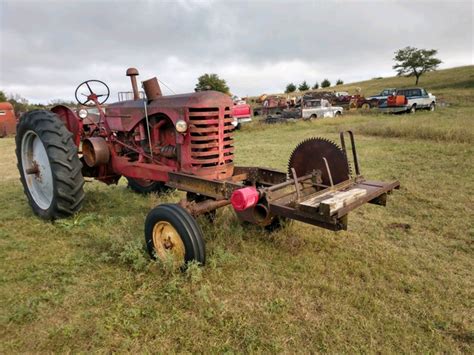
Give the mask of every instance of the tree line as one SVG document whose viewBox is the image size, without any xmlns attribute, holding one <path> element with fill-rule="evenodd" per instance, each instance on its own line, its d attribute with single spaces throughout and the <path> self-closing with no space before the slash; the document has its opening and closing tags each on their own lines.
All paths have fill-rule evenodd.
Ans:
<svg viewBox="0 0 474 355">
<path fill-rule="evenodd" d="M 300 91 L 306 91 L 310 90 L 310 88 L 313 90 L 317 90 L 321 86 L 321 88 L 327 88 L 331 86 L 331 82 L 327 79 L 324 79 L 321 83 L 321 85 L 317 82 L 311 87 L 310 87 L 306 81 L 306 80 L 297 86 L 293 83 L 286 84 L 285 93 L 290 93 L 294 92 L 298 89 Z M 336 82 L 336 85 L 342 85 L 343 81 L 339 78 Z"/>
<path fill-rule="evenodd" d="M 76 107 L 77 103 L 76 102 L 57 99 L 58 100 L 52 100 L 47 104 L 39 104 L 31 103 L 25 98 L 18 94 L 11 94 L 7 95 L 5 92 L 0 90 L 0 102 L 8 102 L 12 104 L 13 108 L 16 113 L 21 113 L 39 109 L 47 109 L 52 106 L 59 105 L 64 105 L 70 107 Z"/>
</svg>

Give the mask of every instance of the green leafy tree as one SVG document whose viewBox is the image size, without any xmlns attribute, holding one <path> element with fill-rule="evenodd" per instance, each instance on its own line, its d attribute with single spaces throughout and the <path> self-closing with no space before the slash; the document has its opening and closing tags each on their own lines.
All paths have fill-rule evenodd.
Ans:
<svg viewBox="0 0 474 355">
<path fill-rule="evenodd" d="M 312 87 L 313 90 L 315 90 L 319 89 L 319 84 L 317 81 Z"/>
<path fill-rule="evenodd" d="M 330 87 L 331 85 L 330 81 L 328 79 L 324 79 L 321 84 L 321 87 L 324 88 Z"/>
<path fill-rule="evenodd" d="M 296 85 L 292 83 L 290 83 L 286 86 L 285 93 L 292 93 L 296 91 Z"/>
<path fill-rule="evenodd" d="M 228 94 L 229 92 L 229 88 L 227 85 L 225 80 L 220 78 L 217 74 L 206 74 L 208 73 L 204 74 L 198 78 L 198 82 L 195 87 L 195 91 L 213 90 L 221 92 Z"/>
<path fill-rule="evenodd" d="M 395 52 L 395 57 L 393 58 L 396 64 L 392 67 L 397 71 L 397 76 L 405 76 L 409 77 L 414 76 L 416 77 L 416 81 L 415 85 L 418 85 L 419 79 L 424 73 L 435 70 L 442 62 L 439 58 L 434 58 L 438 51 L 434 49 L 419 49 L 408 46 Z"/>
<path fill-rule="evenodd" d="M 10 94 L 7 101 L 11 103 L 13 107 L 15 112 L 25 112 L 30 110 L 30 105 L 27 99 L 22 97 L 18 94 Z"/>
<path fill-rule="evenodd" d="M 342 85 L 344 82 L 340 79 L 338 79 L 336 83 L 336 85 Z"/>
<path fill-rule="evenodd" d="M 310 89 L 310 88 L 306 81 L 303 81 L 298 87 L 299 91 L 306 91 Z"/>
<path fill-rule="evenodd" d="M 0 91 L 0 102 L 4 102 L 7 101 L 7 97 L 5 93 L 2 91 Z"/>
</svg>

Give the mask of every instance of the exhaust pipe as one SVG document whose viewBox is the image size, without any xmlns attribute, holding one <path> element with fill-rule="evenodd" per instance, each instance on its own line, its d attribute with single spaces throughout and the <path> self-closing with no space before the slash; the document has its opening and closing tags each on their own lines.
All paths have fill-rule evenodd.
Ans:
<svg viewBox="0 0 474 355">
<path fill-rule="evenodd" d="M 133 93 L 133 100 L 138 100 L 140 99 L 139 94 L 137 83 L 136 76 L 140 75 L 139 74 L 138 70 L 135 68 L 128 68 L 126 72 L 126 76 L 129 76 L 131 80 L 131 82 Z"/>
<path fill-rule="evenodd" d="M 154 100 L 162 96 L 162 92 L 157 78 L 153 76 L 153 78 L 143 81 L 142 84 L 144 90 L 147 98 L 149 100 Z"/>
</svg>

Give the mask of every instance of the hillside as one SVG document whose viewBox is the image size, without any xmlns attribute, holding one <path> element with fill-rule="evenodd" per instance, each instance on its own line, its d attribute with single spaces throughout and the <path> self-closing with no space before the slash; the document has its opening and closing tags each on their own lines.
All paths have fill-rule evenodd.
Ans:
<svg viewBox="0 0 474 355">
<path fill-rule="evenodd" d="M 423 87 L 437 96 L 442 101 L 452 101 L 456 103 L 461 99 L 473 96 L 474 92 L 474 65 L 466 66 L 440 70 L 424 74 L 421 78 L 418 86 Z M 320 89 L 315 91 L 325 91 L 329 90 L 340 91 L 347 91 L 351 94 L 355 93 L 357 88 L 360 88 L 363 95 L 368 96 L 377 94 L 384 88 L 388 88 L 392 87 L 399 88 L 414 86 L 415 78 L 411 77 L 399 77 L 395 76 L 386 78 L 374 79 L 335 86 L 325 89 Z M 277 95 L 285 95 L 287 94 L 281 93 Z"/>
</svg>

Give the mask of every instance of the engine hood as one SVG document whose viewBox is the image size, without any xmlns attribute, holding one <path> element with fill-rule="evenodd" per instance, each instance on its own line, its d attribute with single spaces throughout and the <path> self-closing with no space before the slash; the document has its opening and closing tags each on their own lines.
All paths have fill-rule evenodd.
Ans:
<svg viewBox="0 0 474 355">
<path fill-rule="evenodd" d="M 220 106 L 233 107 L 233 102 L 229 95 L 215 91 L 203 91 L 201 92 L 191 93 L 174 95 L 162 96 L 154 100 L 151 100 L 148 104 L 148 108 L 161 107 L 173 108 L 194 107 L 216 107 Z M 130 107 L 143 107 L 144 99 L 140 100 L 131 100 L 113 103 L 108 106 L 109 108 Z"/>
</svg>

